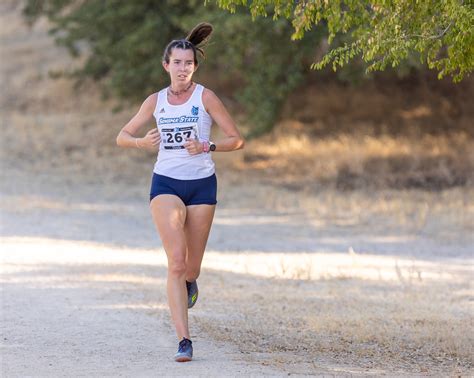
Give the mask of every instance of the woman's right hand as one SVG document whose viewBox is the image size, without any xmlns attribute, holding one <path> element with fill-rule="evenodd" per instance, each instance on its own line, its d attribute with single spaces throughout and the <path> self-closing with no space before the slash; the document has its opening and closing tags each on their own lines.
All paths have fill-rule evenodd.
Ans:
<svg viewBox="0 0 474 378">
<path fill-rule="evenodd" d="M 161 136 L 157 128 L 154 128 L 148 132 L 143 138 L 139 138 L 137 142 L 140 148 L 146 149 L 149 150 L 156 151 L 158 150 L 157 145 L 158 147 L 161 141 Z"/>
</svg>

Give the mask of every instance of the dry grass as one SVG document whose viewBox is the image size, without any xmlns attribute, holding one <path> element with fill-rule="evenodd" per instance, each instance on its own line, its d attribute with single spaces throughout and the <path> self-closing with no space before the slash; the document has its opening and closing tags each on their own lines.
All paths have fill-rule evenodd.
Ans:
<svg viewBox="0 0 474 378">
<path fill-rule="evenodd" d="M 202 293 L 203 307 L 192 319 L 215 339 L 236 343 L 246 358 L 283 367 L 296 374 L 307 374 L 331 367 L 330 373 L 350 371 L 355 374 L 394 374 L 467 375 L 472 374 L 474 338 L 471 330 L 473 321 L 472 254 L 469 250 L 474 242 L 474 205 L 468 200 L 474 196 L 471 188 L 455 188 L 438 192 L 411 190 L 354 191 L 343 193 L 326 189 L 318 192 L 298 192 L 269 185 L 261 187 L 249 181 L 247 187 L 227 185 L 224 200 L 231 206 L 247 205 L 250 214 L 261 208 L 274 212 L 274 218 L 263 215 L 234 220 L 221 211 L 217 224 L 238 227 L 242 222 L 259 227 L 264 222 L 275 225 L 275 233 L 264 240 L 270 252 L 208 253 L 205 259 L 201 285 L 212 287 L 212 294 Z M 281 253 L 282 239 L 289 238 L 278 223 L 314 229 L 312 233 L 302 231 L 291 238 L 296 242 L 301 238 L 313 238 L 315 245 L 306 253 Z M 324 245 L 333 246 L 341 252 L 324 252 Z M 368 245 L 361 250 L 351 243 Z"/>
<path fill-rule="evenodd" d="M 346 274 L 318 280 L 301 280 L 297 270 L 294 279 L 258 279 L 244 275 L 228 273 L 225 278 L 216 272 L 206 272 L 205 285 L 218 286 L 218 296 L 204 294 L 206 311 L 193 317 L 195 321 L 216 339 L 236 343 L 243 353 L 254 353 L 271 354 L 274 363 L 283 365 L 294 364 L 293 373 L 307 374 L 317 370 L 318 366 L 331 366 L 343 369 L 352 368 L 359 372 L 454 374 L 458 373 L 469 374 L 472 368 L 473 336 L 467 331 L 472 323 L 472 287 L 466 281 L 457 284 L 430 280 L 399 281 L 358 279 Z M 332 265 L 322 257 L 319 263 Z M 229 318 L 229 309 L 237 310 Z"/>
<path fill-rule="evenodd" d="M 357 87 L 339 85 L 329 80 L 317 80 L 310 86 L 305 86 L 288 100 L 282 113 L 283 119 L 271 134 L 249 144 L 240 161 L 235 164 L 240 170 L 249 170 L 273 183 L 281 183 L 291 188 L 319 189 L 322 185 L 343 190 L 380 188 L 440 190 L 458 186 L 468 186 L 474 184 L 474 109 L 468 100 L 474 96 L 474 79 L 470 78 L 457 86 L 447 80 L 439 81 L 431 74 L 420 75 L 404 79 L 380 78 Z"/>
<path fill-rule="evenodd" d="M 474 207 L 468 199 L 473 197 L 472 189 L 454 189 L 432 192 L 416 190 L 339 193 L 328 189 L 315 193 L 294 191 L 271 186 L 260 187 L 249 182 L 248 187 L 226 187 L 225 203 L 232 207 L 247 204 L 249 215 L 262 208 L 273 212 L 273 217 L 264 214 L 241 219 L 228 218 L 222 208 L 216 224 L 238 227 L 243 223 L 260 227 L 262 223 L 273 224 L 276 231 L 264 240 L 269 252 L 244 251 L 233 253 L 208 252 L 205 257 L 202 284 L 202 311 L 197 310 L 192 320 L 217 340 L 236 343 L 246 358 L 283 367 L 296 374 L 310 374 L 330 367 L 330 373 L 350 371 L 355 374 L 394 374 L 467 375 L 472 374 L 474 338 L 471 331 L 473 320 L 472 255 L 469 251 L 474 242 Z M 315 241 L 307 253 L 277 252 L 286 247 L 281 243 L 289 237 L 282 227 L 277 227 L 280 223 L 314 230 L 291 235 L 294 242 L 304 237 Z M 340 250 L 324 252 L 325 245 Z M 353 243 L 367 245 L 361 251 Z M 212 294 L 206 293 L 205 286 L 212 288 Z"/>
<path fill-rule="evenodd" d="M 343 133 L 321 137 L 317 137 L 308 132 L 295 133 L 294 121 L 286 121 L 279 125 L 275 132 L 261 140 L 251 143 L 242 158 L 235 166 L 242 170 L 252 170 L 258 175 L 263 175 L 272 183 L 280 182 L 291 188 L 306 188 L 328 186 L 343 190 L 392 188 L 396 189 L 419 188 L 440 190 L 456 186 L 472 185 L 474 181 L 474 139 L 465 131 L 459 130 L 443 135 L 421 135 L 415 139 L 406 135 L 368 135 L 361 132 Z"/>
</svg>

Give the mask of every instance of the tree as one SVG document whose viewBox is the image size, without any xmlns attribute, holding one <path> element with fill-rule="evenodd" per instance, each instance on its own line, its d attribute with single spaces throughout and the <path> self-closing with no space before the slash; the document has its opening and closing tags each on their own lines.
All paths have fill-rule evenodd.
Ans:
<svg viewBox="0 0 474 378">
<path fill-rule="evenodd" d="M 61 74 L 74 77 L 79 84 L 86 79 L 93 79 L 101 85 L 105 93 L 124 101 L 139 102 L 158 88 L 166 85 L 169 79 L 160 65 L 164 48 L 170 40 L 184 37 L 193 26 L 202 21 L 210 22 L 215 26 L 216 34 L 206 49 L 206 55 L 212 57 L 198 70 L 218 78 L 218 82 L 236 88 L 235 97 L 243 107 L 247 116 L 247 123 L 251 125 L 248 136 L 257 136 L 271 129 L 280 113 L 282 103 L 295 87 L 302 81 L 314 51 L 314 45 L 318 45 L 323 35 L 320 28 L 309 32 L 304 40 L 288 43 L 292 32 L 291 22 L 284 19 L 273 22 L 269 19 L 262 19 L 254 22 L 244 9 L 232 15 L 223 11 L 213 4 L 204 5 L 202 0 L 177 1 L 173 0 L 141 0 L 136 2 L 117 0 L 27 0 L 23 12 L 30 24 L 43 15 L 48 17 L 53 26 L 51 30 L 58 44 L 65 47 L 75 56 L 83 54 L 87 57 L 78 69 L 71 70 L 65 69 Z"/>
<path fill-rule="evenodd" d="M 388 66 L 396 67 L 413 51 L 419 54 L 420 61 L 431 69 L 438 70 L 438 79 L 451 74 L 454 82 L 459 82 L 474 69 L 474 9 L 472 1 L 448 0 L 425 0 L 421 1 L 407 0 L 301 0 L 294 1 L 274 0 L 216 0 L 218 6 L 234 13 L 239 5 L 249 8 L 253 18 L 272 14 L 274 20 L 285 18 L 291 21 L 294 28 L 292 39 L 300 41 L 309 30 L 322 23 L 327 25 L 329 34 L 328 43 L 332 43 L 337 35 L 349 33 L 352 39 L 341 46 L 333 46 L 318 63 L 313 63 L 312 68 L 320 69 L 331 63 L 333 70 L 343 66 L 356 56 L 360 55 L 367 64 L 367 72 L 384 69 Z"/>
<path fill-rule="evenodd" d="M 56 37 L 56 43 L 66 48 L 74 56 L 85 55 L 84 64 L 73 70 L 67 68 L 58 74 L 76 78 L 79 85 L 85 79 L 90 78 L 100 83 L 105 94 L 132 101 L 142 101 L 144 96 L 153 92 L 157 87 L 165 84 L 166 78 L 161 69 L 161 59 L 164 48 L 169 41 L 184 33 L 177 19 L 192 12 L 196 1 L 181 1 L 183 2 L 146 0 L 135 2 L 116 0 L 90 0 L 86 1 L 68 0 L 27 0 L 23 12 L 29 22 L 33 23 L 41 16 L 46 15 L 53 26 L 50 33 Z"/>
</svg>

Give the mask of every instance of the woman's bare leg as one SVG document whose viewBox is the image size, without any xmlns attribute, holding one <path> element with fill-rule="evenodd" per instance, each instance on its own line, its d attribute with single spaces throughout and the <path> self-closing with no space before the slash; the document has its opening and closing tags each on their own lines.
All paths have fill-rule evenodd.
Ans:
<svg viewBox="0 0 474 378">
<path fill-rule="evenodd" d="M 161 239 L 168 259 L 167 295 L 172 319 L 175 325 L 178 338 L 180 340 L 184 337 L 190 339 L 188 323 L 187 292 L 185 281 L 186 277 L 186 256 L 187 252 L 186 239 L 184 228 L 186 220 L 187 212 L 186 208 L 182 201 L 176 196 L 163 194 L 155 197 L 150 204 L 153 219 Z"/>
<path fill-rule="evenodd" d="M 215 210 L 215 205 L 191 205 L 187 207 L 187 214 L 184 229 L 187 244 L 186 277 L 187 282 L 191 282 L 197 279 L 199 275 L 204 252 L 207 242 L 213 219 Z"/>
</svg>

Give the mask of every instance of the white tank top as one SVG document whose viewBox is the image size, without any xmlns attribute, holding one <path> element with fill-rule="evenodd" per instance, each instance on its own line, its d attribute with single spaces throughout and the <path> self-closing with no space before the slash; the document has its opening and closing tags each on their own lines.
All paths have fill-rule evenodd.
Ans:
<svg viewBox="0 0 474 378">
<path fill-rule="evenodd" d="M 181 180 L 187 180 L 205 178 L 210 176 L 215 173 L 215 166 L 210 153 L 203 153 L 191 156 L 183 146 L 187 138 L 195 138 L 201 141 L 209 141 L 212 122 L 212 119 L 205 109 L 202 100 L 202 95 L 204 88 L 201 84 L 197 84 L 190 98 L 184 104 L 178 105 L 169 104 L 167 97 L 167 88 L 162 89 L 158 94 L 156 106 L 153 114 L 156 120 L 158 129 L 161 136 L 161 141 L 157 158 L 153 171 L 158 174 Z"/>
</svg>

